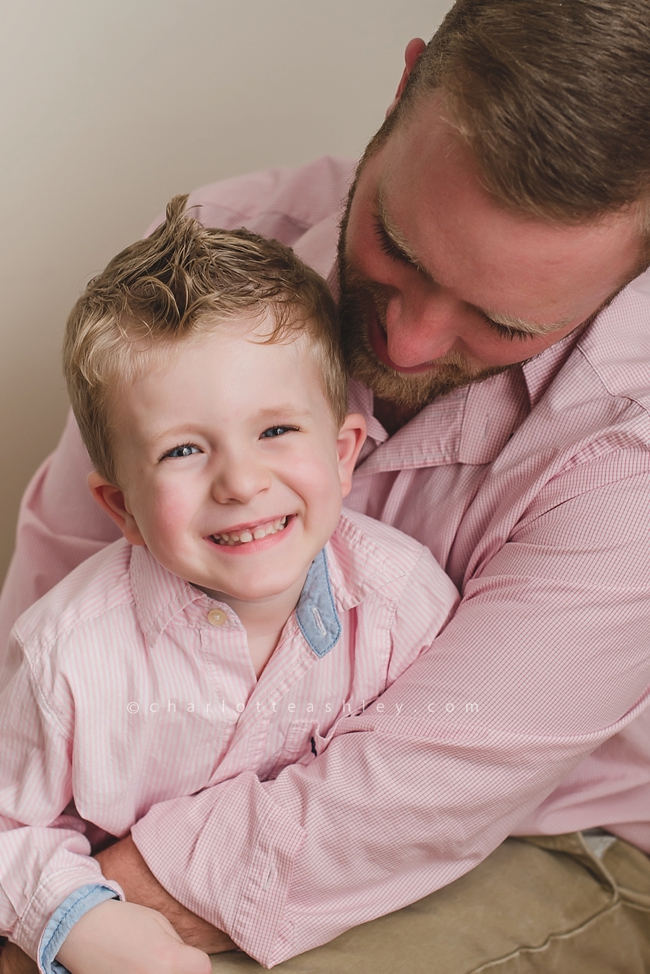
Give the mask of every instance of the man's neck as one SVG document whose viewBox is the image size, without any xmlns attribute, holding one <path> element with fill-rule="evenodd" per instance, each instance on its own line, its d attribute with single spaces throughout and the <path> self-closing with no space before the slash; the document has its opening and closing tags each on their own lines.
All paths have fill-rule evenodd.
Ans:
<svg viewBox="0 0 650 974">
<path fill-rule="evenodd" d="M 403 406 L 374 396 L 374 402 L 373 413 L 375 417 L 381 424 L 390 436 L 391 436 L 405 425 L 420 411 L 420 407 Z"/>
</svg>

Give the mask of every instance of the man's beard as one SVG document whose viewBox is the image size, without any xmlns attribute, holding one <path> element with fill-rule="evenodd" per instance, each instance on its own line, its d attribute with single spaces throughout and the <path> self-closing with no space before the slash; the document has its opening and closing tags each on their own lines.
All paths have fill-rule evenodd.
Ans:
<svg viewBox="0 0 650 974">
<path fill-rule="evenodd" d="M 512 367 L 507 365 L 478 369 L 472 368 L 461 353 L 451 350 L 439 359 L 431 370 L 418 373 L 404 373 L 391 369 L 378 358 L 371 345 L 369 335 L 368 308 L 374 309 L 381 327 L 385 333 L 387 295 L 383 287 L 355 271 L 348 263 L 345 253 L 345 241 L 350 209 L 359 173 L 365 161 L 365 156 L 361 163 L 348 197 L 341 225 L 338 246 L 338 269 L 340 293 L 339 309 L 341 325 L 341 342 L 349 375 L 369 387 L 377 397 L 413 411 L 419 410 L 436 398 L 455 389 L 500 373 Z"/>
</svg>

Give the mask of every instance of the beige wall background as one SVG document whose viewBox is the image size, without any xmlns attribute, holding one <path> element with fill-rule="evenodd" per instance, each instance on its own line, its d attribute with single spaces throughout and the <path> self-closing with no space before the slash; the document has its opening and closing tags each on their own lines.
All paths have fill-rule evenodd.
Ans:
<svg viewBox="0 0 650 974">
<path fill-rule="evenodd" d="M 0 471 L 0 579 L 11 556 L 19 499 L 32 473 L 57 442 L 68 405 L 59 365 L 59 347 L 66 314 L 89 278 L 116 252 L 138 237 L 171 196 L 223 177 L 277 165 L 296 166 L 324 153 L 356 156 L 379 124 L 401 76 L 404 46 L 413 35 L 429 39 L 451 0 L 183 0 L 34 0 L 4 5 L 0 17 L 0 166 Z"/>
</svg>

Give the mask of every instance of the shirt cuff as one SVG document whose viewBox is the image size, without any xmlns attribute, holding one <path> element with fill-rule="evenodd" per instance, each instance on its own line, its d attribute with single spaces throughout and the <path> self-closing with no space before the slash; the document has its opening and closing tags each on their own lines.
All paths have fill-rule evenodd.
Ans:
<svg viewBox="0 0 650 974">
<path fill-rule="evenodd" d="M 42 974 L 71 974 L 63 965 L 54 959 L 65 939 L 76 922 L 87 912 L 95 906 L 111 898 L 119 898 L 118 894 L 110 887 L 97 884 L 87 884 L 72 892 L 59 906 L 50 919 L 43 933 L 38 954 L 38 965 Z"/>
</svg>

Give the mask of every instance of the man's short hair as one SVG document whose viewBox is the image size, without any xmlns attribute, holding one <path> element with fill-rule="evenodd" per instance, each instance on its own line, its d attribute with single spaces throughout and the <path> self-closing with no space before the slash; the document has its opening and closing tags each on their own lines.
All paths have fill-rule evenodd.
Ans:
<svg viewBox="0 0 650 974">
<path fill-rule="evenodd" d="M 118 473 L 112 447 L 111 404 L 118 392 L 139 375 L 156 351 L 168 349 L 176 342 L 213 331 L 220 324 L 239 316 L 261 317 L 266 310 L 271 311 L 274 324 L 268 343 L 290 341 L 303 332 L 308 336 L 335 422 L 340 426 L 347 412 L 347 377 L 341 352 L 337 312 L 325 281 L 282 244 L 242 229 L 230 231 L 205 227 L 185 212 L 186 196 L 176 196 L 167 206 L 165 222 L 150 235 L 119 253 L 99 276 L 92 279 L 69 315 L 63 349 L 64 369 L 71 403 L 84 442 L 97 472 L 117 485 Z"/>
<path fill-rule="evenodd" d="M 397 109 L 387 121 L 380 143 L 423 93 L 441 89 L 446 98 L 450 120 L 472 150 L 488 190 L 507 208 L 563 223 L 581 223 L 647 198 L 650 180 L 650 9 L 647 0 L 457 0 L 416 64 Z"/>
</svg>

